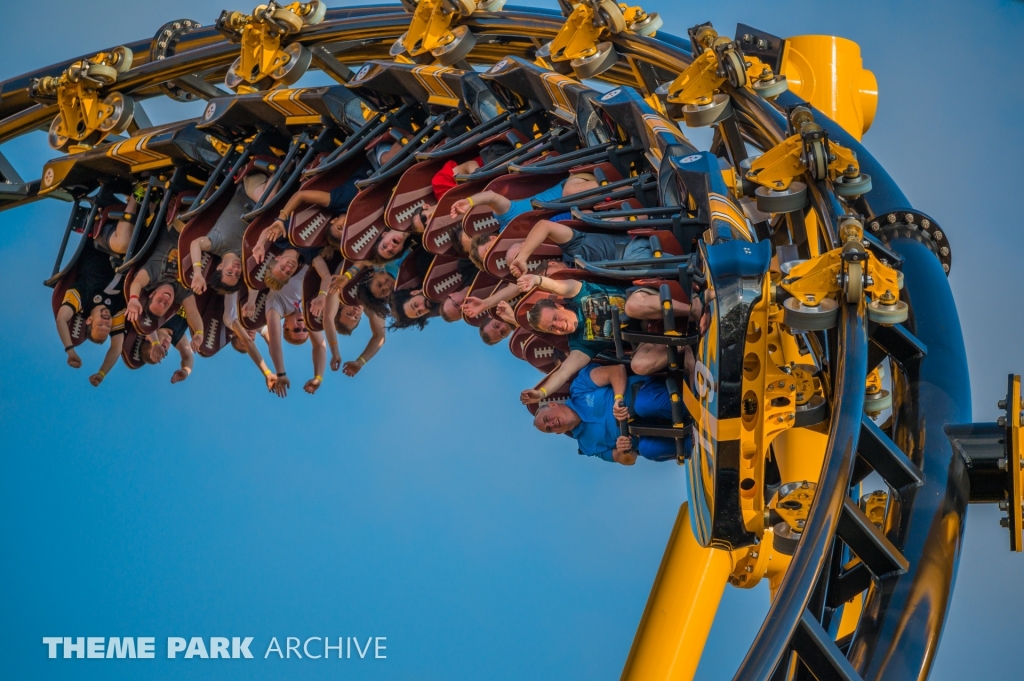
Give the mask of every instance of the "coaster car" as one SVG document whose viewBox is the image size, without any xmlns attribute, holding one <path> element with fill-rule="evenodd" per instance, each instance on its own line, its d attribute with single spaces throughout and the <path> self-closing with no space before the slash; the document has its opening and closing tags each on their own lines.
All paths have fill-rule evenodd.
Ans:
<svg viewBox="0 0 1024 681">
<path fill-rule="evenodd" d="M 191 185 L 193 178 L 205 176 L 220 157 L 205 135 L 197 131 L 194 122 L 183 122 L 138 131 L 130 138 L 105 144 L 90 150 L 50 160 L 44 169 L 41 193 L 64 191 L 74 196 L 75 202 L 56 260 L 54 271 L 47 285 L 52 285 L 58 276 L 71 231 L 87 232 L 94 240 L 98 248 L 116 258 L 118 271 L 124 273 L 146 255 L 158 232 L 154 227 L 177 223 L 181 209 L 194 194 Z M 124 197 L 131 195 L 139 183 L 144 183 L 145 193 L 136 213 L 126 253 L 115 253 L 108 245 L 109 234 L 124 217 Z"/>
</svg>

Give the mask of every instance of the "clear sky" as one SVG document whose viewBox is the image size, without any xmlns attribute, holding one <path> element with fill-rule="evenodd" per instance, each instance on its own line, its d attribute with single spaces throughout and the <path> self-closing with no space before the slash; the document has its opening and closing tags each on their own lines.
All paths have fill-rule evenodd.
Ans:
<svg viewBox="0 0 1024 681">
<path fill-rule="evenodd" d="M 172 387 L 170 362 L 131 373 L 119 365 L 98 390 L 86 382 L 102 351 L 87 346 L 79 372 L 66 367 L 44 287 L 67 215 L 67 204 L 44 202 L 0 214 L 0 261 L 7 323 L 0 326 L 0 613 L 0 656 L 8 679 L 617 679 L 685 489 L 682 468 L 643 461 L 630 469 L 578 457 L 569 439 L 535 433 L 516 395 L 539 376 L 500 346 L 488 349 L 467 327 L 433 321 L 425 331 L 390 334 L 382 354 L 354 380 L 332 373 L 315 398 L 297 391 L 283 401 L 267 394 L 249 360 L 229 350 L 198 364 L 190 380 Z M 1018 273 L 1024 238 L 1021 228 L 1019 174 L 1024 97 L 1015 57 L 1024 18 L 1024 4 L 993 0 L 984 2 L 714 3 L 645 2 L 646 10 L 661 12 L 672 34 L 709 19 L 726 35 L 741 21 L 780 35 L 835 34 L 857 40 L 880 85 L 878 116 L 865 142 L 918 208 L 932 215 L 951 238 L 954 288 L 966 339 L 977 420 L 994 420 L 1008 371 L 1024 371 Z M 1010 554 L 994 508 L 972 507 L 954 602 L 932 679 L 1012 677 L 1024 613 L 1020 556 Z M 0 78 L 150 35 L 166 20 L 189 17 L 210 24 L 222 6 L 203 0 L 129 3 L 40 0 L 7 4 L 0 28 Z M 701 679 L 730 679 L 767 609 L 767 592 L 728 590 L 699 673 Z M 274 636 L 387 637 L 387 660 L 262 660 Z M 158 659 L 129 661 L 47 660 L 42 636 L 156 636 Z M 253 636 L 254 661 L 206 661 L 160 659 L 166 636 Z M 36 177 L 50 151 L 40 133 L 2 148 L 24 176 Z M 288 348 L 289 374 L 311 374 L 308 348 Z M 341 346 L 346 360 L 357 355 L 368 333 L 364 328 Z M 149 110 L 155 121 L 183 115 L 165 105 Z"/>
</svg>

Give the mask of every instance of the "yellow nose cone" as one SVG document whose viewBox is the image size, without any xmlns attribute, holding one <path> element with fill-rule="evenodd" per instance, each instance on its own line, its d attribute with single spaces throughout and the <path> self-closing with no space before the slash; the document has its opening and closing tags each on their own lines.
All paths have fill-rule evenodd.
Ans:
<svg viewBox="0 0 1024 681">
<path fill-rule="evenodd" d="M 877 82 L 873 73 L 863 67 L 859 44 L 837 36 L 810 35 L 787 38 L 781 73 L 786 76 L 791 91 L 827 115 L 858 140 L 871 127 L 877 106 Z"/>
</svg>

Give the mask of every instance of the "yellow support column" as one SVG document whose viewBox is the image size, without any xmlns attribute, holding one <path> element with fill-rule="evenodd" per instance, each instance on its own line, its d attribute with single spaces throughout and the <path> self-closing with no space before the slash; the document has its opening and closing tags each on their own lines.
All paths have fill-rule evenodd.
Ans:
<svg viewBox="0 0 1024 681">
<path fill-rule="evenodd" d="M 870 128 L 877 108 L 878 89 L 877 80 L 871 71 L 864 69 L 859 44 L 841 37 L 820 35 L 794 36 L 787 39 L 781 72 L 787 79 L 790 91 L 809 102 L 841 126 L 857 140 Z"/>
<path fill-rule="evenodd" d="M 683 503 L 677 518 L 621 677 L 622 681 L 686 681 L 694 677 L 719 604 L 732 569 L 731 552 L 701 547 L 693 535 L 687 503 Z"/>
</svg>

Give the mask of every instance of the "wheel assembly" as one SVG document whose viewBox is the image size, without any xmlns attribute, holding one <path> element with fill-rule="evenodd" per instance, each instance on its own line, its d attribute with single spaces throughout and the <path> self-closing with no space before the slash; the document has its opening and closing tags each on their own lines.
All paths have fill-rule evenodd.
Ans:
<svg viewBox="0 0 1024 681">
<path fill-rule="evenodd" d="M 477 40 L 475 35 L 465 26 L 458 26 L 451 31 L 455 38 L 445 45 L 434 49 L 431 53 L 439 63 L 445 66 L 451 66 L 465 59 L 476 45 Z"/>
<path fill-rule="evenodd" d="M 795 298 L 788 298 L 783 302 L 784 312 L 784 323 L 792 329 L 803 331 L 816 331 L 834 328 L 838 322 L 839 308 L 835 300 L 831 298 L 825 298 L 816 305 L 805 305 Z"/>
<path fill-rule="evenodd" d="M 618 55 L 614 46 L 609 42 L 598 43 L 595 54 L 585 57 L 573 59 L 569 62 L 573 70 L 580 79 L 591 78 L 608 70 L 618 61 Z"/>
<path fill-rule="evenodd" d="M 284 49 L 289 58 L 286 63 L 281 65 L 271 73 L 271 77 L 280 84 L 291 85 L 298 81 L 307 71 L 311 63 L 311 53 L 302 43 L 292 43 Z"/>
<path fill-rule="evenodd" d="M 754 192 L 757 209 L 764 213 L 787 213 L 801 210 L 807 206 L 807 188 L 805 184 L 798 182 L 792 182 L 786 190 L 776 191 L 758 185 Z"/>
<path fill-rule="evenodd" d="M 99 129 L 105 133 L 112 134 L 119 134 L 126 131 L 134 118 L 134 99 L 117 92 L 109 94 L 103 101 L 103 105 L 110 107 L 110 113 L 99 123 Z"/>
<path fill-rule="evenodd" d="M 724 94 L 715 94 L 710 103 L 701 105 L 695 104 L 682 105 L 683 114 L 686 125 L 690 127 L 707 127 L 730 115 L 732 110 L 729 96 Z"/>
</svg>

